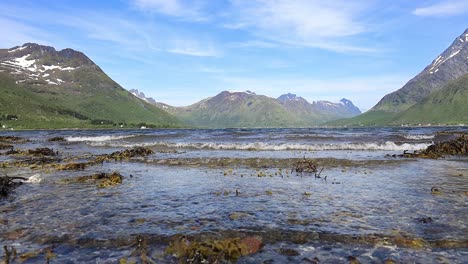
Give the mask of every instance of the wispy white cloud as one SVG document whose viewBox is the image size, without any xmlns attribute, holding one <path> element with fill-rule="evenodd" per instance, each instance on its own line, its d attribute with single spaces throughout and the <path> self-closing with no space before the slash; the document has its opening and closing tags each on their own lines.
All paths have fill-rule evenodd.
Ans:
<svg viewBox="0 0 468 264">
<path fill-rule="evenodd" d="M 27 42 L 32 42 L 44 44 L 48 45 L 50 40 L 56 38 L 49 33 L 37 28 L 33 26 L 28 25 L 24 23 L 12 20 L 4 17 L 0 17 L 0 41 L 2 45 L 2 48 L 9 48 L 14 46 L 21 45 Z"/>
<path fill-rule="evenodd" d="M 212 67 L 202 66 L 203 67 L 199 67 L 196 69 L 200 72 L 209 73 L 217 74 L 226 72 L 225 71 L 225 69 L 220 68 L 216 67 Z"/>
<path fill-rule="evenodd" d="M 171 47 L 167 49 L 168 52 L 178 54 L 194 56 L 201 57 L 217 57 L 221 55 L 221 51 L 208 42 L 201 44 L 198 40 L 188 39 L 187 38 L 183 39 L 173 38 L 175 39 L 171 39 L 169 45 Z"/>
<path fill-rule="evenodd" d="M 206 21 L 208 18 L 201 10 L 205 2 L 201 1 L 175 0 L 130 0 L 132 4 L 139 9 L 146 12 L 154 12 L 170 16 L 177 17 L 183 20 L 198 21 Z"/>
<path fill-rule="evenodd" d="M 127 52 L 164 52 L 182 54 L 188 56 L 204 57 L 209 56 L 218 56 L 222 53 L 215 43 L 208 38 L 204 38 L 183 30 L 176 30 L 164 25 L 155 25 L 144 20 L 127 19 L 123 14 L 110 11 L 103 13 L 103 11 L 77 10 L 65 10 L 41 9 L 35 8 L 34 10 L 23 7 L 6 6 L 4 9 L 0 3 L 0 21 L 3 25 L 0 31 L 2 38 L 7 38 L 16 43 L 24 39 L 35 42 L 42 37 L 52 42 L 56 46 L 57 35 L 39 29 L 33 26 L 38 21 L 43 24 L 58 25 L 74 30 L 78 34 L 90 40 L 103 41 L 113 45 L 113 47 Z M 9 16 L 11 19 L 4 18 Z M 47 44 L 43 42 L 37 42 Z"/>
<path fill-rule="evenodd" d="M 180 1 L 176 0 L 134 0 L 134 4 L 140 8 L 145 9 L 153 9 L 165 14 L 171 15 L 175 15 L 177 16 L 183 14 L 185 11 Z"/>
<path fill-rule="evenodd" d="M 431 5 L 415 9 L 412 13 L 418 16 L 448 16 L 459 15 L 463 14 L 468 13 L 468 1 L 464 0 L 453 0 L 449 1 L 444 1 Z"/>
<path fill-rule="evenodd" d="M 240 48 L 274 48 L 280 46 L 278 45 L 280 44 L 269 41 L 255 40 L 248 40 L 250 41 L 238 42 L 233 42 L 228 44 L 229 47 Z"/>
<path fill-rule="evenodd" d="M 232 10 L 233 16 L 236 21 L 226 24 L 228 28 L 236 28 L 250 30 L 259 37 L 290 45 L 298 45 L 314 47 L 342 52 L 368 52 L 373 50 L 371 49 L 349 44 L 346 38 L 366 32 L 368 28 L 365 23 L 360 21 L 360 17 L 367 7 L 366 3 L 362 1 L 349 1 L 339 0 L 331 1 L 309 0 L 254 0 L 250 1 L 232 0 L 233 5 Z"/>
<path fill-rule="evenodd" d="M 313 0 L 252 0 L 248 1 L 242 0 L 228 0 L 221 11 L 213 7 L 213 1 L 205 0 L 130 0 L 139 10 L 159 13 L 191 21 L 214 21 L 225 29 L 242 30 L 258 38 L 244 43 L 238 43 L 238 47 L 250 47 L 265 48 L 274 46 L 304 46 L 347 53 L 352 52 L 374 52 L 374 49 L 353 44 L 349 38 L 368 31 L 369 27 L 362 20 L 363 14 L 371 4 L 367 1 L 361 0 L 350 1 L 342 0 L 329 1 Z"/>
<path fill-rule="evenodd" d="M 200 57 L 215 57 L 219 55 L 214 51 L 210 50 L 200 50 L 196 48 L 192 47 L 182 47 L 180 48 L 172 48 L 167 50 L 167 52 L 173 53 L 176 54 L 186 55 Z"/>
</svg>

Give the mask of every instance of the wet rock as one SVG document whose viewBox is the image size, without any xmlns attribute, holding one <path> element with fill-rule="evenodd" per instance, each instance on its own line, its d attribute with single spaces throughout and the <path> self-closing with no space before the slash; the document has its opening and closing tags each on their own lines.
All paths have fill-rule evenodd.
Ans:
<svg viewBox="0 0 468 264">
<path fill-rule="evenodd" d="M 100 156 L 96 158 L 96 163 L 98 163 L 109 160 L 114 160 L 118 161 L 132 158 L 137 157 L 146 157 L 150 155 L 155 153 L 150 149 L 145 147 L 134 147 L 134 148 L 121 151 L 117 151 L 110 154 Z"/>
<path fill-rule="evenodd" d="M 248 254 L 253 254 L 258 252 L 262 247 L 262 238 L 260 237 L 245 237 L 247 238 L 243 238 L 241 241 L 242 244 L 246 245 Z"/>
<path fill-rule="evenodd" d="M 58 154 L 52 150 L 54 149 L 47 148 L 47 147 L 45 148 L 37 148 L 33 150 L 28 150 L 28 154 L 30 155 L 41 156 L 55 156 Z"/>
<path fill-rule="evenodd" d="M 445 155 L 468 156 L 468 135 L 466 138 L 465 135 L 462 135 L 457 138 L 447 141 L 440 142 L 429 146 L 426 150 L 425 153 L 439 155 Z"/>
<path fill-rule="evenodd" d="M 122 175 L 117 172 L 114 172 L 109 174 L 107 173 L 98 173 L 93 175 L 85 176 L 81 176 L 73 178 L 68 179 L 64 179 L 59 182 L 63 183 L 94 183 L 100 188 L 106 188 L 114 186 L 122 183 L 122 179 L 123 179 Z"/>
<path fill-rule="evenodd" d="M 289 257 L 295 256 L 299 256 L 300 254 L 297 250 L 286 248 L 280 248 L 277 252 L 282 255 L 287 256 L 291 256 Z"/>
<path fill-rule="evenodd" d="M 20 137 L 14 136 L 0 136 L 0 142 L 11 143 L 23 143 L 28 141 L 29 140 Z"/>
<path fill-rule="evenodd" d="M 416 151 L 412 153 L 408 153 L 406 150 L 402 155 L 397 155 L 398 157 L 411 158 L 424 158 L 435 159 L 440 158 L 446 156 L 468 156 L 468 136 L 462 135 L 454 139 L 440 142 L 434 144 L 429 146 L 423 151 Z"/>
<path fill-rule="evenodd" d="M 425 217 L 417 219 L 418 221 L 418 222 L 426 224 L 429 223 L 433 222 L 433 219 L 430 217 Z"/>
<path fill-rule="evenodd" d="M 16 177 L 2 176 L 4 177 L 0 177 L 0 198 L 2 197 L 6 197 L 11 193 L 13 189 L 22 184 L 22 182 L 27 180 L 26 178 L 20 177 Z"/>
<path fill-rule="evenodd" d="M 98 185 L 99 188 L 106 188 L 121 184 L 122 182 L 123 176 L 116 172 L 109 174 L 102 173 L 100 174 L 101 178 L 101 180 Z"/>
<path fill-rule="evenodd" d="M 354 256 L 348 256 L 348 260 L 350 264 L 358 264 L 360 263 L 358 259 Z"/>
<path fill-rule="evenodd" d="M 317 173 L 317 168 L 313 161 L 310 159 L 306 159 L 305 157 L 301 160 L 297 161 L 294 165 L 293 171 L 294 171 L 297 173 Z"/>
<path fill-rule="evenodd" d="M 0 144 L 0 150 L 7 149 L 11 149 L 15 146 L 12 145 L 1 143 Z"/>
<path fill-rule="evenodd" d="M 192 241 L 185 237 L 180 237 L 172 241 L 165 252 L 179 259 L 183 263 L 185 259 L 187 263 L 215 263 L 236 262 L 239 257 L 248 255 L 249 253 L 247 245 L 241 242 L 240 238 L 227 238 L 219 240 Z"/>
<path fill-rule="evenodd" d="M 423 248 L 428 245 L 427 244 L 424 240 L 420 238 L 408 237 L 400 236 L 396 236 L 398 237 L 393 238 L 393 242 L 397 245 L 401 247 L 405 247 L 415 249 L 419 249 Z"/>
<path fill-rule="evenodd" d="M 53 137 L 51 138 L 50 138 L 46 141 L 53 142 L 63 142 L 67 140 L 63 137 Z"/>
<path fill-rule="evenodd" d="M 242 212 L 234 212 L 230 214 L 229 217 L 232 220 L 238 220 L 242 218 L 245 218 L 249 216 L 249 214 Z"/>
<path fill-rule="evenodd" d="M 431 194 L 438 195 L 438 194 L 442 194 L 441 190 L 440 189 L 440 188 L 434 186 L 434 187 L 431 188 Z"/>
<path fill-rule="evenodd" d="M 58 170 L 84 170 L 88 164 L 89 163 L 76 163 L 72 162 L 72 163 L 65 164 L 61 164 L 56 166 Z"/>
<path fill-rule="evenodd" d="M 302 260 L 302 262 L 312 264 L 319 264 L 320 262 L 320 260 L 316 257 L 315 257 L 312 259 L 311 259 L 304 257 Z"/>
</svg>

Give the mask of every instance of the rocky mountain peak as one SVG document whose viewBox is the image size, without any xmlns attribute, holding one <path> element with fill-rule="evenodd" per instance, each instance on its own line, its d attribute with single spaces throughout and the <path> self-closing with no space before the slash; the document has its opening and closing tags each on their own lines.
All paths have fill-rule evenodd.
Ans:
<svg viewBox="0 0 468 264">
<path fill-rule="evenodd" d="M 371 109 L 376 110 L 395 113 L 403 111 L 415 104 L 421 101 L 433 92 L 438 90 L 451 81 L 455 80 L 468 73 L 468 28 L 460 36 L 456 37 L 452 44 L 443 52 L 433 60 L 431 64 L 427 66 L 424 70 L 407 83 L 400 89 L 383 97 L 376 106 Z"/>
<path fill-rule="evenodd" d="M 37 85 L 60 85 L 71 82 L 77 81 L 74 72 L 84 68 L 102 72 L 100 68 L 83 53 L 69 48 L 57 51 L 52 47 L 41 45 L 34 43 L 26 43 L 21 46 L 17 46 L 9 49 L 0 49 L 0 72 L 5 72 L 11 74 L 15 79 L 17 83 L 25 83 Z"/>
<path fill-rule="evenodd" d="M 468 29 L 454 40 L 450 47 L 448 48 L 441 54 L 435 59 L 434 59 L 430 65 L 426 67 L 424 71 L 430 74 L 434 74 L 438 72 L 440 68 L 445 66 L 450 67 L 450 64 L 459 64 L 465 62 L 466 64 L 468 57 L 467 59 L 468 47 Z M 449 65 L 443 65 L 447 63 Z"/>
<path fill-rule="evenodd" d="M 305 99 L 304 98 L 291 93 L 286 93 L 288 94 L 284 94 L 278 97 L 277 99 L 280 103 L 284 104 L 296 102 L 297 103 L 299 102 L 305 104 L 309 104 L 309 102 Z"/>
<path fill-rule="evenodd" d="M 343 98 L 339 101 L 345 105 L 350 105 L 351 104 L 352 106 L 352 102 L 349 100 L 345 98 Z"/>
<path fill-rule="evenodd" d="M 135 96 L 149 103 L 153 104 L 157 104 L 157 102 L 153 99 L 155 98 L 150 97 L 146 97 L 146 95 L 142 92 L 141 92 L 137 89 L 132 89 L 128 91 Z"/>
</svg>

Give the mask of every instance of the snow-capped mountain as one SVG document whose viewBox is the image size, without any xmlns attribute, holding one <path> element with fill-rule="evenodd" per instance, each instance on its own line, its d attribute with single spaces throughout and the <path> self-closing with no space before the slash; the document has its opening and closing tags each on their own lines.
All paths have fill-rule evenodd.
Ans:
<svg viewBox="0 0 468 264">
<path fill-rule="evenodd" d="M 421 101 L 434 91 L 440 89 L 451 81 L 455 80 L 468 73 L 468 28 L 460 36 L 456 38 L 450 46 L 442 53 L 433 60 L 431 64 L 427 66 L 424 70 L 412 79 L 400 89 L 383 97 L 379 103 L 371 109 L 371 111 L 400 112 L 407 109 L 413 105 Z"/>
<path fill-rule="evenodd" d="M 152 104 L 156 104 L 157 102 L 151 97 L 146 97 L 146 95 L 142 92 L 141 92 L 137 89 L 131 89 L 130 92 L 131 93 L 135 96 L 147 102 Z"/>
<path fill-rule="evenodd" d="M 94 62 L 81 52 L 70 49 L 65 49 L 58 51 L 54 48 L 33 43 L 26 44 L 8 49 L 0 49 L 0 116 L 15 116 L 15 122 L 7 125 L 20 128 L 83 127 L 98 125 L 120 125 L 124 124 L 137 126 L 141 123 L 153 126 L 170 126 L 179 124 L 176 118 L 152 105 L 145 103 L 131 94 L 110 78 Z"/>
</svg>

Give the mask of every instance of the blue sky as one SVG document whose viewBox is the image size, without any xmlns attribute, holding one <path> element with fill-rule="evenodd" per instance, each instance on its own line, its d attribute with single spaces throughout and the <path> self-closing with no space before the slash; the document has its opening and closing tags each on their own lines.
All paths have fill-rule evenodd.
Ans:
<svg viewBox="0 0 468 264">
<path fill-rule="evenodd" d="M 319 100 L 337 101 L 343 97 L 350 99 L 361 109 L 367 110 L 377 103 L 385 94 L 398 89 L 427 65 L 468 27 L 468 0 L 424 0 L 418 1 L 396 0 L 336 0 L 332 1 L 310 0 L 119 0 L 112 1 L 17 0 L 3 0 L 0 4 L 0 47 L 8 48 L 30 42 L 53 46 L 58 49 L 69 47 L 83 52 L 99 65 L 108 75 L 127 89 L 136 88 L 159 101 L 178 106 L 191 104 L 225 90 L 248 90 L 274 97 L 290 92 L 298 94 L 310 101 Z"/>
</svg>

